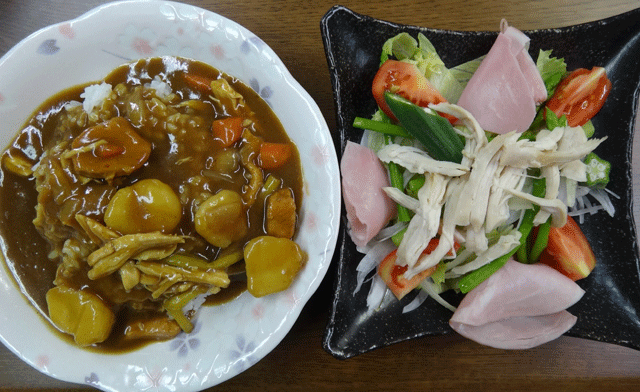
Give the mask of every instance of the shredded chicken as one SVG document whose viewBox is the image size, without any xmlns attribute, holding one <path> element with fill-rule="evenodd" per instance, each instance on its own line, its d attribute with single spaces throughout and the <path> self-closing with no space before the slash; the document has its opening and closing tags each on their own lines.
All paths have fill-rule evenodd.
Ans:
<svg viewBox="0 0 640 392">
<path fill-rule="evenodd" d="M 496 244 L 489 247 L 483 252 L 479 253 L 476 258 L 472 261 L 452 269 L 450 275 L 455 276 L 460 276 L 477 269 L 487 264 L 505 254 L 511 251 L 520 245 L 520 240 L 521 234 L 517 229 L 513 229 L 510 233 L 500 236 Z"/>
<path fill-rule="evenodd" d="M 442 207 L 444 205 L 446 188 L 449 179 L 439 174 L 427 174 L 425 184 L 418 192 L 419 206 L 409 224 L 401 242 L 398 248 L 398 253 L 397 264 L 412 267 L 417 263 L 420 256 L 431 240 L 434 238 L 438 231 Z"/>
<path fill-rule="evenodd" d="M 559 198 L 562 177 L 566 177 L 565 183 L 585 180 L 586 172 L 581 159 L 598 146 L 604 139 L 587 139 L 581 127 L 558 127 L 551 131 L 543 130 L 537 136 L 536 140 L 518 140 L 521 134 L 513 132 L 498 135 L 489 142 L 482 128 L 470 113 L 454 104 L 442 103 L 429 108 L 455 116 L 466 128 L 455 128 L 466 139 L 462 162 L 458 164 L 436 161 L 417 148 L 388 144 L 377 153 L 382 162 L 395 162 L 413 173 L 424 174 L 426 181 L 415 199 L 394 188 L 384 188 L 385 192 L 396 202 L 415 212 L 398 249 L 397 264 L 410 266 L 404 276 L 409 278 L 435 265 L 451 251 L 456 235 L 462 235 L 465 248 L 477 256 L 471 261 L 454 268 L 451 274 L 460 275 L 473 270 L 508 252 L 519 244 L 519 231 L 504 235 L 497 243 L 491 244 L 486 234 L 503 226 L 510 218 L 512 199 L 523 202 L 523 206 L 539 205 L 540 209 L 534 220 L 534 224 L 539 224 L 551 218 L 552 225 L 558 227 L 564 225 L 567 215 L 567 206 Z M 523 190 L 528 168 L 540 168 L 542 177 L 546 178 L 546 193 L 544 197 L 535 197 Z M 428 243 L 439 233 L 439 245 L 429 255 L 421 256 Z"/>
<path fill-rule="evenodd" d="M 378 151 L 377 156 L 381 161 L 386 163 L 393 162 L 400 165 L 411 172 L 418 174 L 423 174 L 427 172 L 440 174 L 454 177 L 462 175 L 468 172 L 469 168 L 457 163 L 444 161 L 435 160 L 429 156 L 423 151 L 415 147 L 409 146 L 402 146 L 395 144 L 389 144 Z"/>
</svg>

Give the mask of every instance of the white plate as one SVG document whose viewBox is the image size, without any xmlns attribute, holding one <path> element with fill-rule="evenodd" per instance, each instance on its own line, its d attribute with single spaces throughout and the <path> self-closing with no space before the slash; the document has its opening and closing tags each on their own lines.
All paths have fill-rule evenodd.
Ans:
<svg viewBox="0 0 640 392">
<path fill-rule="evenodd" d="M 273 349 L 284 337 L 293 325 L 304 305 L 318 287 L 330 264 L 337 238 L 340 209 L 340 195 L 338 161 L 328 127 L 318 107 L 308 94 L 293 78 L 276 54 L 259 38 L 243 27 L 217 14 L 185 4 L 160 1 L 127 1 L 107 4 L 71 21 L 50 26 L 29 36 L 0 59 L 0 146 L 7 146 L 34 109 L 47 98 L 61 90 L 78 84 L 102 79 L 114 68 L 128 61 L 151 56 L 174 55 L 197 59 L 238 78 L 253 88 L 270 104 L 299 150 L 303 168 L 304 192 L 299 233 L 296 240 L 310 255 L 307 264 L 287 291 L 256 300 L 247 292 L 228 304 L 200 309 L 194 332 L 166 342 L 154 343 L 136 351 L 116 355 L 95 353 L 75 347 L 59 337 L 16 286 L 7 268 L 0 268 L 0 338 L 5 345 L 37 370 L 64 381 L 86 384 L 105 390 L 164 390 L 179 391 L 200 390 L 221 383 L 253 365 Z"/>
</svg>

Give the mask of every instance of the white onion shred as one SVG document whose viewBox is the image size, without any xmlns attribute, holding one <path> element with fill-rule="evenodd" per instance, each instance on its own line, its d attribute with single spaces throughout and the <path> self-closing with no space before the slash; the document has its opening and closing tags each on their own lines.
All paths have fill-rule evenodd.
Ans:
<svg viewBox="0 0 640 392">
<path fill-rule="evenodd" d="M 619 196 L 612 192 L 605 189 L 596 189 L 583 186 L 578 186 L 576 190 L 576 202 L 574 207 L 569 210 L 568 215 L 575 217 L 577 217 L 580 224 L 584 223 L 584 217 L 587 213 L 593 215 L 599 211 L 603 210 L 613 217 L 615 213 L 615 208 L 611 200 L 610 195 L 618 199 L 619 199 Z M 596 205 L 588 198 L 591 197 L 598 203 Z"/>
<path fill-rule="evenodd" d="M 421 284 L 421 288 L 432 298 L 441 305 L 446 308 L 455 313 L 456 308 L 443 299 L 439 294 L 440 294 L 437 288 L 435 282 L 430 278 L 426 278 Z"/>
<path fill-rule="evenodd" d="M 429 296 L 427 292 L 423 290 L 420 290 L 415 298 L 407 305 L 403 308 L 402 313 L 406 313 L 414 310 L 418 308 Z"/>
<path fill-rule="evenodd" d="M 369 293 L 367 297 L 367 309 L 370 310 L 379 308 L 384 298 L 385 294 L 387 290 L 387 287 L 383 280 L 376 274 L 375 274 L 373 278 Z"/>
<path fill-rule="evenodd" d="M 396 223 L 381 230 L 372 240 L 377 243 L 389 239 L 394 235 L 398 233 L 404 229 L 408 226 L 408 222 L 400 222 L 402 221 Z"/>
<path fill-rule="evenodd" d="M 356 268 L 357 274 L 357 285 L 353 293 L 354 296 L 360 290 L 362 285 L 365 281 L 365 279 L 380 263 L 389 253 L 395 249 L 395 246 L 391 240 L 386 240 L 379 243 L 372 247 L 370 251 L 364 256 Z"/>
</svg>

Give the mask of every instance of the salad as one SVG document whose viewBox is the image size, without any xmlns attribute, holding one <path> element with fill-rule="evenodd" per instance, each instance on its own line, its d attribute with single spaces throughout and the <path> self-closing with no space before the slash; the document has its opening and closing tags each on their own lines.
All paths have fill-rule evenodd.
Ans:
<svg viewBox="0 0 640 392">
<path fill-rule="evenodd" d="M 597 261 L 578 224 L 584 214 L 604 210 L 612 216 L 615 212 L 606 186 L 611 165 L 593 152 L 606 138 L 594 137 L 595 130 L 590 120 L 604 104 L 612 86 L 603 68 L 568 70 L 563 59 L 553 57 L 552 50 L 540 51 L 535 62 L 528 53 L 529 37 L 502 20 L 501 31 L 490 51 L 481 58 L 447 69 L 427 37 L 402 33 L 388 40 L 382 48 L 381 65 L 373 81 L 372 92 L 380 109 L 370 118 L 356 118 L 353 125 L 366 131 L 360 144 L 346 143 L 341 166 L 349 234 L 359 251 L 366 254 L 358 266 L 358 290 L 371 278 L 367 306 L 376 309 L 389 289 L 399 300 L 416 288 L 421 291 L 405 309 L 410 312 L 430 297 L 453 312 L 449 325 L 460 334 L 486 345 L 503 348 L 529 348 L 558 337 L 573 326 L 577 319 L 566 310 L 585 294 L 575 281 L 588 276 Z M 466 294 L 458 306 L 446 302 L 439 294 L 450 289 Z"/>
</svg>

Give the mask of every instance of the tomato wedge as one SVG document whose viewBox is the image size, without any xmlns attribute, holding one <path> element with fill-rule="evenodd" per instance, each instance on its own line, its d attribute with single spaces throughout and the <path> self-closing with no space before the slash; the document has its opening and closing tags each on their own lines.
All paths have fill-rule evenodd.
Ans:
<svg viewBox="0 0 640 392">
<path fill-rule="evenodd" d="M 378 273 L 387 286 L 399 300 L 415 288 L 427 277 L 431 275 L 436 271 L 437 265 L 430 268 L 416 275 L 410 279 L 405 278 L 404 275 L 408 268 L 407 266 L 400 266 L 395 263 L 397 258 L 397 248 L 387 255 L 380 264 L 378 269 Z M 430 253 L 438 246 L 439 239 L 432 239 L 425 250 L 423 251 L 422 255 L 426 255 Z M 456 250 L 461 246 L 455 242 L 454 247 Z M 452 255 L 451 251 L 449 254 Z"/>
<path fill-rule="evenodd" d="M 397 120 L 387 104 L 384 97 L 384 92 L 387 91 L 397 94 L 419 106 L 426 107 L 430 104 L 437 104 L 443 102 L 447 102 L 440 92 L 431 85 L 427 79 L 414 64 L 393 60 L 387 60 L 380 67 L 373 80 L 372 89 L 373 96 L 381 110 L 392 119 Z M 442 114 L 452 123 L 456 121 L 454 117 Z"/>
<path fill-rule="evenodd" d="M 550 109 L 559 117 L 566 114 L 569 127 L 583 125 L 593 117 L 602 107 L 611 89 L 611 81 L 607 78 L 605 69 L 601 67 L 593 67 L 590 71 L 584 68 L 576 69 L 563 79 L 557 87 L 555 93 L 545 105 Z"/>
<path fill-rule="evenodd" d="M 596 262 L 595 256 L 586 238 L 577 224 L 570 216 L 567 216 L 567 222 L 563 227 L 559 228 L 552 227 L 549 233 L 548 244 L 546 248 L 540 256 L 540 262 L 549 265 L 568 277 L 575 281 L 584 278 L 589 275 L 595 266 Z"/>
</svg>

